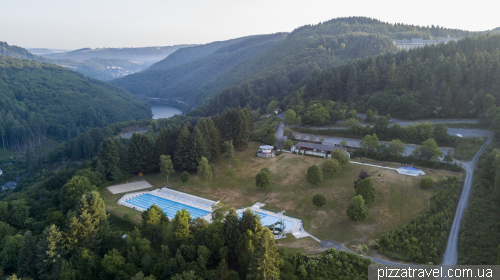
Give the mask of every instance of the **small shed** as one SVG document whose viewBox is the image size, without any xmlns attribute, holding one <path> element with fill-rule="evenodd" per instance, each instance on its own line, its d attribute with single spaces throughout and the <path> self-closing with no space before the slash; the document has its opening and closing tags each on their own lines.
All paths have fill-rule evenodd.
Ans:
<svg viewBox="0 0 500 280">
<path fill-rule="evenodd" d="M 264 146 L 260 146 L 258 151 L 257 152 L 257 156 L 260 157 L 273 157 L 274 155 L 274 147 L 269 145 L 262 145 Z"/>
</svg>

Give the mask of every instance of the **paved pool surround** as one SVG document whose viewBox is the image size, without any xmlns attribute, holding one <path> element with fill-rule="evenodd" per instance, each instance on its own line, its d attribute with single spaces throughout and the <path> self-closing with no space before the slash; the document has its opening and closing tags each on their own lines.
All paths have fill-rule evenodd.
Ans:
<svg viewBox="0 0 500 280">
<path fill-rule="evenodd" d="M 156 190 L 131 193 L 126 194 L 116 202 L 119 204 L 142 212 L 147 210 L 151 205 L 155 204 L 162 208 L 169 219 L 173 219 L 177 211 L 183 208 L 190 212 L 193 219 L 200 217 L 206 220 L 207 222 L 211 222 L 211 218 L 212 206 L 218 202 L 191 195 L 166 188 Z M 284 233 L 287 234 L 291 233 L 297 238 L 310 237 L 318 242 L 322 242 L 304 230 L 302 220 L 287 216 L 280 212 L 273 212 L 262 209 L 265 204 L 256 202 L 253 206 L 235 210 L 240 218 L 245 210 L 249 209 L 260 216 L 263 226 L 273 224 L 284 219 L 286 227 Z M 281 239 L 281 236 L 275 236 L 275 239 Z"/>
</svg>

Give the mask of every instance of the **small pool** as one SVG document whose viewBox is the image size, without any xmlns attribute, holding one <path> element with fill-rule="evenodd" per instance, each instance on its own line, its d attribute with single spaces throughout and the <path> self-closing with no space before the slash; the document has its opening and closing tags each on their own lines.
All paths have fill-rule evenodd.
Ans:
<svg viewBox="0 0 500 280">
<path fill-rule="evenodd" d="M 294 222 L 286 219 L 287 218 L 283 218 L 283 219 L 279 217 L 271 216 L 267 214 L 255 211 L 252 211 L 257 214 L 261 217 L 261 222 L 263 226 L 266 226 L 274 224 L 279 221 L 284 220 L 286 228 L 286 229 L 290 229 L 294 227 Z M 243 213 L 244 212 L 241 212 L 237 215 L 241 218 Z"/>
<path fill-rule="evenodd" d="M 191 214 L 191 218 L 195 219 L 199 217 L 203 217 L 211 212 L 204 210 L 173 201 L 164 198 L 149 194 L 144 194 L 142 195 L 126 201 L 128 203 L 132 205 L 147 209 L 154 204 L 158 205 L 169 218 L 174 218 L 177 211 L 185 208 Z"/>
</svg>

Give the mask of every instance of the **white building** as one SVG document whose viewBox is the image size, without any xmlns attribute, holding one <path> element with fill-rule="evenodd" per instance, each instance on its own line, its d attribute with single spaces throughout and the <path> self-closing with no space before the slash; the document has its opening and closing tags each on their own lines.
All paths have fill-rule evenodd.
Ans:
<svg viewBox="0 0 500 280">
<path fill-rule="evenodd" d="M 0 176 L 4 175 L 3 174 L 3 172 L 0 168 Z"/>
<path fill-rule="evenodd" d="M 433 45 L 442 43 L 445 44 L 450 42 L 451 41 L 457 42 L 459 38 L 443 38 L 431 40 L 425 40 L 421 38 L 413 38 L 410 40 L 393 40 L 394 43 L 398 46 L 405 50 L 410 50 L 415 48 L 419 48 L 423 47 L 427 45 Z"/>
</svg>

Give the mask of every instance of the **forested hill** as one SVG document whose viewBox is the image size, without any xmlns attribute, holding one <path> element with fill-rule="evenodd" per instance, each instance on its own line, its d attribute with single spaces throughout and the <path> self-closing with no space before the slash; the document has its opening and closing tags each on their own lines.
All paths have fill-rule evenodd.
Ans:
<svg viewBox="0 0 500 280">
<path fill-rule="evenodd" d="M 202 67 L 209 67 L 212 60 L 207 58 L 214 58 L 220 54 L 216 52 L 204 58 L 193 61 L 189 64 L 180 65 L 159 71 L 146 71 L 115 80 L 111 83 L 124 87 L 132 93 L 150 96 L 182 99 L 194 105 L 199 105 L 225 88 L 240 85 L 246 82 L 251 82 L 253 89 L 258 92 L 263 90 L 265 95 L 279 99 L 289 94 L 294 88 L 298 84 L 315 69 L 325 69 L 335 65 L 342 64 L 350 60 L 376 55 L 387 52 L 396 52 L 397 48 L 390 40 L 395 39 L 409 39 L 413 37 L 427 38 L 442 37 L 462 37 L 472 35 L 467 31 L 445 29 L 441 27 L 422 27 L 407 25 L 383 23 L 377 20 L 361 17 L 340 18 L 315 25 L 310 25 L 301 27 L 288 34 L 286 38 L 276 43 L 241 63 L 235 65 L 231 64 L 230 70 L 224 73 L 212 71 L 197 72 L 192 70 Z M 207 79 L 201 75 L 216 75 L 217 80 Z M 234 61 L 230 59 L 227 63 Z"/>
<path fill-rule="evenodd" d="M 410 119 L 441 117 L 453 118 L 476 117 L 500 101 L 500 34 L 475 38 L 469 37 L 454 43 L 436 45 L 414 50 L 387 54 L 369 58 L 326 70 L 313 72 L 305 83 L 305 87 L 299 97 L 306 104 L 312 100 L 329 100 L 345 102 L 362 111 L 370 109 L 375 110 L 384 115 L 388 113 L 395 117 Z M 297 98 L 291 98 L 285 101 L 287 107 L 298 105 Z"/>
<path fill-rule="evenodd" d="M 99 48 L 95 49 L 87 48 L 77 50 L 69 52 L 53 54 L 46 54 L 45 56 L 51 59 L 69 59 L 79 61 L 84 61 L 97 58 L 104 59 L 125 59 L 129 61 L 135 61 L 149 66 L 149 65 L 163 59 L 173 53 L 182 48 L 194 46 L 183 44 L 185 45 L 180 45 L 157 47 L 122 48 Z"/>
<path fill-rule="evenodd" d="M 285 37 L 285 33 L 255 36 L 214 50 L 212 54 L 203 57 L 180 65 L 163 69 L 151 69 L 111 81 L 111 83 L 124 88 L 134 94 L 156 97 L 180 98 L 192 105 L 198 104 L 205 98 L 216 93 L 229 85 L 236 83 L 232 80 L 239 71 L 245 67 L 254 57 L 267 50 Z"/>
<path fill-rule="evenodd" d="M 124 90 L 111 85 L 84 77 L 80 74 L 52 64 L 43 63 L 32 60 L 23 60 L 0 55 L 0 147 L 16 150 L 21 150 L 38 146 L 44 137 L 60 140 L 67 140 L 93 127 L 102 127 L 112 123 L 136 119 L 151 118 L 150 106 Z"/>
<path fill-rule="evenodd" d="M 179 49 L 174 52 L 170 55 L 152 65 L 149 69 L 163 69 L 187 63 L 194 60 L 201 58 L 214 53 L 218 49 L 237 43 L 252 37 L 259 37 L 257 36 L 249 36 L 223 41 L 219 41 L 206 44 L 188 47 Z"/>
</svg>

